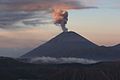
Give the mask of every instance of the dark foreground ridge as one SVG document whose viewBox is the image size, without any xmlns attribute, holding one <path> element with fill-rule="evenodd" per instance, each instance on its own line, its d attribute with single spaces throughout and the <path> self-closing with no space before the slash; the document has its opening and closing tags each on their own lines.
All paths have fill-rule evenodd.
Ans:
<svg viewBox="0 0 120 80">
<path fill-rule="evenodd" d="M 10 58 L 6 58 L 2 57 L 1 59 L 0 57 L 0 80 L 120 80 L 120 62 L 104 62 L 93 64 L 86 65 L 82 64 L 78 64 L 74 63 L 70 64 L 32 64 L 20 62 L 16 60 Z"/>
<path fill-rule="evenodd" d="M 68 32 L 64 32 L 55 37 L 44 44 L 39 46 L 31 51 L 20 57 L 23 58 L 27 58 L 42 57 L 42 56 L 49 57 L 57 57 L 55 58 L 62 57 L 69 57 L 84 58 L 98 60 L 119 60 L 120 56 L 120 45 L 117 45 L 113 47 L 109 47 L 99 46 L 95 44 L 89 40 L 78 34 L 72 31 Z"/>
</svg>

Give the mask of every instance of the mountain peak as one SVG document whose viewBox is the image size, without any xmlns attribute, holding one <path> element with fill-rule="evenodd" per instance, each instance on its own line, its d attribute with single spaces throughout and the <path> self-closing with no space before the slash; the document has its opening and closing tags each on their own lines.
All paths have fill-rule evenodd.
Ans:
<svg viewBox="0 0 120 80">
<path fill-rule="evenodd" d="M 68 32 L 63 32 L 57 36 L 62 37 L 64 37 L 69 38 L 67 37 L 71 38 L 69 37 L 73 38 L 72 37 L 77 38 L 78 38 L 82 37 L 83 39 L 83 37 L 76 33 L 77 32 L 70 31 Z"/>
<path fill-rule="evenodd" d="M 80 36 L 80 35 L 73 31 L 68 31 L 70 32 L 63 32 L 60 34 L 58 35 L 62 35 L 73 36 Z"/>
<path fill-rule="evenodd" d="M 71 31 L 67 32 L 63 32 L 58 35 L 46 43 L 52 43 L 50 42 L 56 43 L 54 42 L 59 43 L 64 43 L 64 45 L 70 43 L 68 44 L 73 44 L 73 45 L 77 43 L 78 44 L 82 44 L 78 46 L 84 46 L 89 47 L 98 46 L 87 39 L 80 35 L 75 32 Z"/>
<path fill-rule="evenodd" d="M 78 35 L 76 32 L 72 31 L 67 31 L 69 32 L 63 32 L 60 34 L 74 34 Z"/>
<path fill-rule="evenodd" d="M 78 40 L 80 37 L 82 40 L 83 37 L 76 33 L 72 31 L 68 31 L 70 32 L 63 32 L 58 35 L 52 39 L 50 40 L 54 40 L 55 42 L 55 40 L 59 41 L 63 41 L 68 40 L 66 41 L 74 40 Z"/>
</svg>

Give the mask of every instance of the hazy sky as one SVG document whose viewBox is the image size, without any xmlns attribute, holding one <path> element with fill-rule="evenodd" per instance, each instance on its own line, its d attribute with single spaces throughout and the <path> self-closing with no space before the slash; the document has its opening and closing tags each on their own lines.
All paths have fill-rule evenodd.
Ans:
<svg viewBox="0 0 120 80">
<path fill-rule="evenodd" d="M 40 7 L 38 6 L 33 6 L 33 4 L 28 7 L 29 6 L 23 8 L 25 9 L 21 11 L 21 4 L 24 6 L 23 4 L 27 3 L 27 1 L 30 1 L 29 4 L 33 3 L 35 2 L 31 2 L 33 0 L 24 0 L 24 3 L 22 2 L 18 2 L 18 0 L 11 0 L 11 2 L 8 0 L 1 0 L 0 3 L 0 12 L 1 10 L 0 17 L 0 56 L 13 56 L 11 57 L 19 56 L 38 46 L 39 45 L 44 43 L 57 35 L 62 32 L 61 28 L 59 26 L 55 26 L 55 25 L 51 23 L 51 18 L 49 13 L 48 15 L 46 11 L 42 11 L 38 9 Z M 89 6 L 96 6 L 99 8 L 93 9 L 69 10 L 69 21 L 67 26 L 69 30 L 70 30 L 74 31 L 90 40 L 99 45 L 104 45 L 108 46 L 115 45 L 120 43 L 120 0 L 83 0 L 83 2 Z M 38 3 L 39 1 L 39 4 L 37 5 L 41 5 L 42 1 L 43 0 L 34 0 Z M 10 5 L 12 4 L 19 4 L 20 6 L 15 5 L 13 6 Z M 32 9 L 38 10 L 36 11 L 31 10 Z M 16 8 L 12 8 L 16 6 L 18 7 Z M 56 0 L 51 0 L 54 1 L 58 1 Z M 30 11 L 25 11 L 28 10 L 28 8 Z M 46 0 L 44 1 L 48 1 L 50 0 Z M 29 9 L 30 6 L 32 8 Z M 45 9 L 47 9 L 46 6 Z M 9 4 L 9 9 L 8 7 Z M 59 1 L 61 0 L 57 0 Z"/>
</svg>

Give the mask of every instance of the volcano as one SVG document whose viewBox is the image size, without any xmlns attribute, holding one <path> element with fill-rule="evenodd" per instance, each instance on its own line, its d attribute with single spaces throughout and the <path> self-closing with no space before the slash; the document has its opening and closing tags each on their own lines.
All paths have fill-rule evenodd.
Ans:
<svg viewBox="0 0 120 80">
<path fill-rule="evenodd" d="M 43 56 L 46 57 L 53 57 L 57 58 L 64 57 L 68 57 L 83 58 L 91 59 L 100 60 L 104 60 L 119 59 L 120 57 L 120 51 L 115 49 L 111 47 L 109 47 L 99 46 L 92 42 L 80 35 L 72 31 L 68 31 L 70 32 L 63 32 L 58 35 L 44 44 L 39 46 L 31 51 L 20 57 L 23 58 L 28 58 L 43 57 Z"/>
<path fill-rule="evenodd" d="M 55 37 L 55 38 L 52 39 L 46 43 L 42 45 L 41 45 L 33 50 L 22 56 L 23 57 L 36 57 L 40 56 L 39 57 L 43 56 L 56 57 L 80 57 L 79 53 L 83 52 L 85 50 L 83 49 L 89 48 L 93 48 L 98 46 L 87 39 L 78 34 L 74 32 L 70 31 L 71 32 L 63 32 Z"/>
</svg>

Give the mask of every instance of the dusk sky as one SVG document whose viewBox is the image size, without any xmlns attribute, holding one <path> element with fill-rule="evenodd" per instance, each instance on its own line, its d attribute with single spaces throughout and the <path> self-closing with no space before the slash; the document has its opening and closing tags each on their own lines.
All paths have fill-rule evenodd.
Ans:
<svg viewBox="0 0 120 80">
<path fill-rule="evenodd" d="M 35 1 L 29 0 L 20 0 L 22 1 L 16 0 L 0 0 L 0 48 L 0 56 L 7 56 L 14 57 L 19 56 L 40 45 L 51 39 L 57 35 L 62 32 L 61 27 L 54 25 L 52 22 L 51 14 L 49 8 L 52 5 L 56 5 L 57 1 L 64 5 L 64 1 L 60 0 L 43 0 L 45 1 L 39 0 L 33 0 Z M 96 7 L 98 8 L 84 9 L 70 9 L 68 10 L 69 14 L 69 20 L 67 26 L 67 27 L 70 31 L 74 31 L 100 46 L 103 45 L 108 46 L 112 46 L 118 44 L 120 44 L 120 0 L 78 0 L 80 1 L 70 0 L 66 0 L 69 5 L 73 7 L 73 6 L 78 7 Z M 50 5 L 48 6 L 42 6 L 41 8 L 42 3 L 48 3 L 51 1 L 55 2 L 47 5 Z M 74 1 L 74 5 L 72 2 L 70 1 Z M 77 3 L 80 2 L 79 4 Z"/>
</svg>

